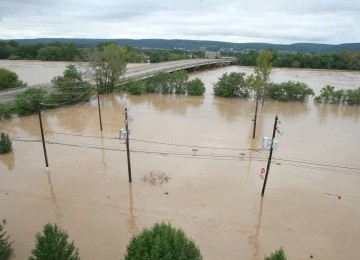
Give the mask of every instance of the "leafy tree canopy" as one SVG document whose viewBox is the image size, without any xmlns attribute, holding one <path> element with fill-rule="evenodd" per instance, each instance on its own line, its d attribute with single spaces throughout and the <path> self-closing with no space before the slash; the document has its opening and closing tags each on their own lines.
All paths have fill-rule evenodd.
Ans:
<svg viewBox="0 0 360 260">
<path fill-rule="evenodd" d="M 68 235 L 66 231 L 61 229 L 55 223 L 54 225 L 49 223 L 43 227 L 43 233 L 37 233 L 35 237 L 35 248 L 31 251 L 32 254 L 29 260 L 80 260 L 78 249 L 74 245 L 74 240 L 70 244 L 68 241 Z"/>
<path fill-rule="evenodd" d="M 200 251 L 194 241 L 187 238 L 184 232 L 180 229 L 173 228 L 170 224 L 161 223 L 157 223 L 150 229 L 145 229 L 138 235 L 132 238 L 132 239 L 127 247 L 127 252 L 125 256 L 125 260 L 138 260 L 142 259 L 155 260 L 171 260 L 178 259 L 195 260 L 202 259 Z"/>
</svg>

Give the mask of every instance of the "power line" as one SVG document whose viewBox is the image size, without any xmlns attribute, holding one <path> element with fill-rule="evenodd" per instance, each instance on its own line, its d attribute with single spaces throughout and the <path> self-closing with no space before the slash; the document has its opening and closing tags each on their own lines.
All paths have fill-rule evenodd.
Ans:
<svg viewBox="0 0 360 260">
<path fill-rule="evenodd" d="M 178 158 L 191 159 L 213 160 L 228 161 L 248 161 L 265 162 L 267 159 L 264 157 L 252 156 L 248 156 L 240 157 L 235 155 L 203 154 L 198 154 L 194 155 L 190 153 L 183 153 L 171 151 L 141 150 L 134 149 L 130 151 L 138 154 L 152 155 L 172 157 Z M 351 175 L 360 175 L 360 169 L 351 167 L 338 169 L 335 165 L 329 165 L 321 163 L 316 164 L 311 162 L 300 161 L 303 163 L 298 163 L 294 160 L 290 160 L 278 158 L 274 159 L 274 161 L 285 161 L 287 165 L 302 168 L 319 170 L 323 171 L 339 173 Z M 46 141 L 47 144 L 59 145 L 66 146 L 84 148 L 102 150 L 115 151 L 126 152 L 126 149 L 115 147 L 108 147 L 92 145 L 77 143 L 53 141 Z M 12 140 L 14 141 L 27 142 L 41 142 L 41 139 L 23 139 L 19 137 L 13 137 Z M 355 169 L 355 172 L 351 171 Z"/>
</svg>

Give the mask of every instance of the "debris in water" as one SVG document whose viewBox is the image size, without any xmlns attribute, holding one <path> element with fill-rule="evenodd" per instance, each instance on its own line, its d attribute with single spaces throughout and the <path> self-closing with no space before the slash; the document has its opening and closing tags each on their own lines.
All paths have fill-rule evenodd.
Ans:
<svg viewBox="0 0 360 260">
<path fill-rule="evenodd" d="M 6 219 L 3 219 L 2 222 L 4 226 L 7 222 Z"/>
<path fill-rule="evenodd" d="M 166 195 L 168 195 L 168 192 L 163 193 Z"/>
<path fill-rule="evenodd" d="M 159 171 L 151 171 L 148 175 L 144 175 L 142 178 L 142 181 L 147 182 L 148 182 L 153 185 L 161 184 L 165 182 L 167 183 L 170 179 L 170 178 L 165 172 Z"/>
</svg>

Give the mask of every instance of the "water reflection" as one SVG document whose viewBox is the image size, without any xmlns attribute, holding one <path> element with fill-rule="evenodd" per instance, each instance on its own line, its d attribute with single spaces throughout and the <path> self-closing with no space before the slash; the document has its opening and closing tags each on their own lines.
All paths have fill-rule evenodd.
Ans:
<svg viewBox="0 0 360 260">
<path fill-rule="evenodd" d="M 60 224 L 61 226 L 61 213 L 60 213 L 58 204 L 56 195 L 55 194 L 54 189 L 51 178 L 51 173 L 49 172 L 47 172 L 47 178 L 49 186 L 51 198 L 51 200 L 53 203 L 55 208 L 55 212 L 56 222 Z"/>
<path fill-rule="evenodd" d="M 331 104 L 315 104 L 316 111 L 319 119 L 323 122 L 327 122 L 328 117 L 335 117 L 335 118 L 339 117 L 343 117 L 357 121 L 359 121 L 360 113 L 360 107 L 358 106 L 345 105 Z"/>
<path fill-rule="evenodd" d="M 129 217 L 127 220 L 127 222 L 128 232 L 134 236 L 137 232 L 136 217 L 134 214 L 134 205 L 133 196 L 132 183 L 130 183 L 128 184 L 129 198 Z"/>
<path fill-rule="evenodd" d="M 7 167 L 9 171 L 12 171 L 14 169 L 15 165 L 15 154 L 14 152 L 10 152 L 10 153 L 0 155 L 0 161 Z"/>
<path fill-rule="evenodd" d="M 263 204 L 264 198 L 262 197 L 261 196 L 260 201 L 259 212 L 257 218 L 256 226 L 254 235 L 251 235 L 249 238 L 250 244 L 252 245 L 253 249 L 253 259 L 260 259 L 259 250 L 260 252 L 260 248 L 261 242 L 260 244 L 259 239 L 260 233 L 262 220 L 263 208 Z"/>
<path fill-rule="evenodd" d="M 234 98 L 224 98 L 214 97 L 213 103 L 219 112 L 221 116 L 226 118 L 228 121 L 232 121 L 237 118 L 241 116 L 248 116 L 252 115 L 252 114 L 255 109 L 255 104 L 251 101 L 242 99 Z"/>
<path fill-rule="evenodd" d="M 283 116 L 289 117 L 293 118 L 304 114 L 308 114 L 310 110 L 309 108 L 310 104 L 306 102 L 286 102 L 267 100 L 262 108 L 262 112 L 269 114 L 280 114 Z"/>
<path fill-rule="evenodd" d="M 178 115 L 186 115 L 188 111 L 188 108 L 198 108 L 202 106 L 204 102 L 204 97 L 192 96 L 165 95 L 157 94 L 148 94 L 139 96 L 131 95 L 126 95 L 127 101 L 132 105 L 140 105 L 145 104 L 152 107 L 156 110 L 160 112 L 166 112 L 170 111 Z"/>
</svg>

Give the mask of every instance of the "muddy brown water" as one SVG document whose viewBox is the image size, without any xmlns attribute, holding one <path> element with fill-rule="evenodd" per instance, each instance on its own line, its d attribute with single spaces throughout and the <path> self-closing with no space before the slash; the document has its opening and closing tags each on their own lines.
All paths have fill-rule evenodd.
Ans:
<svg viewBox="0 0 360 260">
<path fill-rule="evenodd" d="M 197 242 L 205 259 L 261 259 L 282 246 L 289 259 L 344 259 L 359 259 L 360 225 L 360 167 L 359 158 L 360 108 L 352 106 L 324 105 L 309 103 L 287 103 L 268 101 L 259 110 L 256 138 L 252 140 L 254 101 L 212 97 L 212 84 L 226 71 L 252 72 L 252 68 L 229 67 L 192 74 L 205 82 L 207 91 L 204 97 L 192 97 L 151 95 L 133 96 L 118 93 L 101 97 L 104 132 L 100 132 L 96 99 L 89 103 L 45 111 L 42 115 L 46 136 L 50 170 L 46 172 L 37 115 L 0 121 L 0 131 L 8 132 L 14 139 L 12 153 L 0 156 L 0 220 L 6 219 L 6 229 L 14 243 L 15 259 L 27 259 L 34 245 L 34 236 L 47 222 L 55 222 L 65 229 L 80 251 L 81 259 L 122 259 L 130 239 L 142 229 L 162 220 L 181 228 Z M 353 72 L 275 69 L 271 80 L 280 81 L 291 79 L 306 82 L 317 91 L 325 84 L 332 84 L 341 88 L 359 87 L 360 74 Z M 261 168 L 266 167 L 268 151 L 259 150 L 262 137 L 271 135 L 276 113 L 281 121 L 277 135 L 279 146 L 275 152 L 264 198 L 260 196 L 263 180 L 260 175 Z M 118 138 L 118 130 L 124 127 L 124 106 L 129 108 L 131 133 L 130 140 L 132 173 L 133 182 L 129 185 L 125 146 Z M 161 171 L 171 178 L 167 183 L 152 185 L 141 180 L 152 171 Z"/>
</svg>

